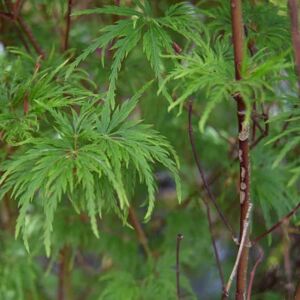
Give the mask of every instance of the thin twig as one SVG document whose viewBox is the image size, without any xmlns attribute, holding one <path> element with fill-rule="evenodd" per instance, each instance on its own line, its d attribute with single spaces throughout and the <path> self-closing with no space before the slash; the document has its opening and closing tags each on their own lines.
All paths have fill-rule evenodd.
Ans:
<svg viewBox="0 0 300 300">
<path fill-rule="evenodd" d="M 177 299 L 179 300 L 181 299 L 180 282 L 180 247 L 181 241 L 182 241 L 184 236 L 182 234 L 178 234 L 177 236 L 176 243 L 176 281 Z"/>
<path fill-rule="evenodd" d="M 259 254 L 257 259 L 250 274 L 249 284 L 248 287 L 247 296 L 247 300 L 251 300 L 251 296 L 253 284 L 256 272 L 257 269 L 259 265 L 262 261 L 264 257 L 264 252 L 262 248 L 258 244 L 256 245 L 258 248 Z"/>
<path fill-rule="evenodd" d="M 258 143 L 264 138 L 268 136 L 269 132 L 269 126 L 268 119 L 269 121 L 268 113 L 263 112 L 262 117 L 263 115 L 264 124 L 265 128 L 262 130 L 261 131 L 261 135 L 255 140 L 254 140 L 250 146 L 250 149 L 252 149 L 257 146 Z M 257 121 L 257 126 L 259 125 Z M 261 129 L 260 126 L 259 128 Z"/>
<path fill-rule="evenodd" d="M 280 226 L 284 221 L 288 219 L 295 214 L 300 207 L 300 202 L 298 205 L 294 207 L 291 211 L 276 223 L 266 231 L 254 239 L 252 241 L 252 245 L 254 245 L 269 234 Z"/>
<path fill-rule="evenodd" d="M 138 240 L 142 247 L 143 247 L 144 251 L 148 258 L 152 257 L 152 253 L 150 249 L 148 244 L 148 240 L 144 231 L 139 221 L 136 213 L 133 207 L 130 207 L 129 210 L 129 214 L 130 222 L 133 227 L 134 228 L 137 235 Z"/>
<path fill-rule="evenodd" d="M 235 236 L 234 231 L 219 207 L 215 198 L 211 191 L 200 162 L 199 156 L 197 152 L 193 134 L 192 123 L 192 109 L 193 111 L 192 101 L 189 101 L 188 120 L 188 129 L 190 141 L 195 162 L 202 180 L 205 190 L 211 202 L 212 202 L 216 209 L 221 219 L 226 227 L 230 232 L 232 236 L 233 240 L 235 240 Z"/>
<path fill-rule="evenodd" d="M 217 170 L 208 177 L 207 180 L 208 185 L 212 185 L 214 183 L 220 178 L 222 174 L 224 174 L 225 169 L 223 168 Z M 183 200 L 182 203 L 178 204 L 178 207 L 181 208 L 185 208 L 190 204 L 193 199 L 193 195 L 194 196 L 200 192 L 197 190 L 195 190 L 186 197 L 187 198 Z M 197 188 L 201 190 L 201 191 L 204 190 L 204 185 L 202 181 Z"/>
<path fill-rule="evenodd" d="M 33 34 L 33 33 L 30 28 L 21 16 L 18 16 L 17 19 L 19 25 L 24 32 L 30 42 L 38 55 L 44 58 L 45 57 L 45 53 L 37 41 Z"/>
<path fill-rule="evenodd" d="M 17 9 L 13 9 L 15 8 L 11 0 L 8 0 L 6 4 L 7 8 L 9 11 L 9 13 L 0 12 L 0 16 L 5 17 L 6 17 L 12 21 L 16 21 L 17 23 L 23 31 L 32 45 L 36 52 L 38 54 L 44 58 L 45 54 L 40 45 L 39 45 L 30 28 L 24 20 L 20 14 L 19 10 L 19 6 Z"/>
<path fill-rule="evenodd" d="M 19 15 L 19 12 L 21 8 L 22 0 L 16 0 L 14 4 L 13 3 L 13 7 L 14 15 Z"/>
<path fill-rule="evenodd" d="M 19 37 L 27 52 L 30 53 L 30 49 L 28 45 L 26 40 L 25 40 L 21 31 L 20 28 L 17 28 L 17 33 L 19 36 Z M 13 14 L 9 13 L 3 12 L 0 11 L 0 18 L 2 18 L 6 20 L 8 20 L 12 22 L 15 22 Z"/>
<path fill-rule="evenodd" d="M 229 229 L 234 239 L 234 235 L 232 230 L 229 224 L 216 204 L 216 202 L 210 190 L 205 178 L 204 173 L 200 164 L 200 160 L 197 152 L 196 149 L 193 132 L 192 125 L 192 102 L 189 102 L 188 126 L 189 130 L 189 136 L 190 142 L 192 149 L 193 155 L 200 175 L 202 179 L 202 181 L 204 185 L 209 198 L 210 198 L 211 202 L 213 202 L 219 213 L 223 218 L 222 220 L 223 220 Z M 210 212 L 209 204 L 204 200 L 204 203 L 206 207 L 206 211 L 209 224 L 209 228 L 215 257 L 218 270 L 223 289 L 224 287 L 224 277 L 221 263 L 220 258 L 213 233 L 212 226 L 212 222 Z"/>
<path fill-rule="evenodd" d="M 213 228 L 213 224 L 211 216 L 209 204 L 204 200 L 205 205 L 206 207 L 206 211 L 209 227 L 210 234 L 214 252 L 216 260 L 216 262 L 220 278 L 221 283 L 222 285 L 222 289 L 223 289 L 225 285 L 224 276 L 223 270 L 221 265 L 221 261 L 215 238 L 214 237 Z"/>
<path fill-rule="evenodd" d="M 248 211 L 244 220 L 244 223 L 242 236 L 239 247 L 235 263 L 231 273 L 229 279 L 223 292 L 223 296 L 222 299 L 227 299 L 229 295 L 229 291 L 233 280 L 237 272 L 238 267 L 241 259 L 243 250 L 246 247 L 244 246 L 248 247 L 248 245 L 245 245 L 247 240 L 248 231 L 250 214 L 252 208 L 252 204 L 250 202 L 248 209 Z"/>
<path fill-rule="evenodd" d="M 72 4 L 72 0 L 68 0 L 68 6 L 66 16 L 66 23 L 65 36 L 64 40 L 63 51 L 66 51 L 68 49 L 69 45 L 69 41 L 70 29 L 71 22 Z"/>
</svg>

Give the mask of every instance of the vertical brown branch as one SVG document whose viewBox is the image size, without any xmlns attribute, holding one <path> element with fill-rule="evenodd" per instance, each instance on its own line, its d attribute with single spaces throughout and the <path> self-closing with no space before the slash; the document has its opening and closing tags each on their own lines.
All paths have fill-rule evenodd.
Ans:
<svg viewBox="0 0 300 300">
<path fill-rule="evenodd" d="M 299 28 L 298 11 L 298 7 L 297 0 L 288 0 L 288 4 L 289 12 L 291 23 L 292 41 L 294 53 L 295 65 L 295 69 L 297 77 L 298 91 L 298 95 L 300 98 L 300 37 Z M 286 121 L 285 122 L 282 127 L 281 132 L 282 132 L 286 131 L 290 124 L 290 122 Z M 277 147 L 280 142 L 280 138 L 274 143 L 274 147 Z M 289 118 L 288 119 L 292 117 L 293 113 L 289 116 Z"/>
<path fill-rule="evenodd" d="M 238 128 L 239 132 L 238 139 L 239 137 L 239 146 L 240 176 L 240 192 L 239 190 L 240 198 L 240 242 L 244 231 L 245 218 L 249 209 L 250 199 L 250 172 L 249 149 L 249 125 L 245 123 L 246 106 L 244 101 L 240 94 L 236 94 L 234 98 L 235 98 L 237 105 Z M 242 15 L 242 5 L 241 0 L 230 0 L 231 7 L 232 29 L 232 35 L 234 51 L 235 75 L 236 80 L 241 80 L 242 78 L 241 69 L 243 61 L 244 51 L 244 29 Z M 244 300 L 246 295 L 248 262 L 249 251 L 248 247 L 243 247 L 240 260 L 238 265 L 237 272 L 236 299 L 239 300 Z M 246 241 L 246 245 L 249 240 L 249 235 L 247 232 Z"/>
<path fill-rule="evenodd" d="M 65 245 L 61 250 L 59 254 L 59 264 L 58 279 L 57 300 L 71 300 L 71 296 L 70 275 L 71 277 L 69 262 L 70 264 L 70 258 L 71 250 L 69 246 Z"/>
<path fill-rule="evenodd" d="M 63 51 L 66 51 L 69 47 L 69 40 L 70 30 L 71 22 L 72 4 L 72 0 L 68 0 L 68 4 L 66 16 L 66 24 L 65 35 L 64 40 Z"/>
<path fill-rule="evenodd" d="M 297 285 L 294 297 L 295 300 L 300 300 L 300 280 Z"/>
<path fill-rule="evenodd" d="M 288 0 L 289 13 L 290 15 L 291 22 L 292 40 L 294 52 L 295 66 L 296 73 L 298 78 L 298 88 L 300 93 L 300 35 L 299 30 L 298 11 L 298 7 L 297 0 Z"/>
<path fill-rule="evenodd" d="M 180 281 L 180 245 L 183 238 L 183 236 L 182 234 L 178 234 L 177 236 L 176 245 L 176 281 L 177 299 L 180 300 L 181 298 Z"/>
</svg>

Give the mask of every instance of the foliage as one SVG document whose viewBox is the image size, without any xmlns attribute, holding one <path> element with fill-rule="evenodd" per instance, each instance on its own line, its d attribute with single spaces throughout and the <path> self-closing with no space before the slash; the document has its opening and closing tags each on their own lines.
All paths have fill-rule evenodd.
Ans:
<svg viewBox="0 0 300 300">
<path fill-rule="evenodd" d="M 181 294 L 183 299 L 219 299 L 222 290 L 214 258 L 205 202 L 209 201 L 192 154 L 188 131 L 194 130 L 196 150 L 207 181 L 218 205 L 236 233 L 239 227 L 238 136 L 235 99 L 238 94 L 245 101 L 245 124 L 250 127 L 251 195 L 254 207 L 250 224 L 251 238 L 257 237 L 294 208 L 299 202 L 300 161 L 299 156 L 299 95 L 288 9 L 281 1 L 242 1 L 245 38 L 241 80 L 235 80 L 235 72 L 230 1 L 123 0 L 119 1 L 73 1 L 71 8 L 65 0 L 43 1 L 33 0 L 11 6 L 11 1 L 0 1 L 0 244 L 0 299 L 34 299 L 81 299 L 170 300 L 178 297 L 176 282 L 176 237 L 180 232 L 184 237 L 180 244 L 179 258 Z M 266 259 L 258 268 L 252 292 L 253 299 L 283 299 L 287 294 L 285 284 L 297 283 L 297 241 L 299 218 L 293 217 L 261 243 Z M 229 278 L 236 256 L 236 247 L 215 209 L 210 207 L 212 231 L 219 251 L 225 279 Z M 256 250 L 251 247 L 249 269 L 255 264 Z M 193 103 L 190 129 L 186 112 Z M 283 251 L 291 261 L 290 277 Z M 266 278 L 270 273 L 276 285 L 275 290 Z M 66 295 L 61 298 L 60 289 L 66 289 Z M 39 47 L 46 55 L 40 55 Z"/>
</svg>

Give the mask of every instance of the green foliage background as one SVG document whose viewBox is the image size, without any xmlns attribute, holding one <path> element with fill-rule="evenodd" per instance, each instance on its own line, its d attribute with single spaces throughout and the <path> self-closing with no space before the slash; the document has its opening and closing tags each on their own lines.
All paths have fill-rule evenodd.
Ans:
<svg viewBox="0 0 300 300">
<path fill-rule="evenodd" d="M 247 30 L 246 43 L 256 47 L 254 55 L 245 47 L 245 60 L 242 68 L 243 80 L 235 82 L 229 1 L 173 1 L 121 0 L 119 8 L 111 1 L 74 1 L 68 51 L 62 51 L 68 1 L 27 0 L 23 2 L 20 13 L 47 56 L 41 60 L 17 23 L 1 16 L 0 21 L 0 41 L 5 48 L 0 54 L 0 149 L 1 169 L 0 190 L 1 206 L 0 225 L 0 299 L 12 299 L 161 300 L 176 299 L 175 263 L 177 234 L 183 234 L 180 256 L 182 299 L 220 299 L 221 288 L 215 264 L 203 201 L 206 196 L 193 159 L 188 137 L 187 104 L 192 100 L 194 107 L 193 126 L 199 156 L 218 203 L 237 233 L 239 228 L 239 216 L 236 107 L 232 96 L 239 92 L 245 101 L 247 122 L 252 122 L 254 101 L 258 111 L 268 113 L 269 133 L 251 150 L 252 196 L 254 204 L 251 226 L 251 236 L 257 236 L 290 211 L 299 201 L 299 129 L 300 111 L 287 6 L 280 1 L 243 1 L 243 17 Z M 289 223 L 261 242 L 265 257 L 256 274 L 252 299 L 282 299 L 288 294 L 286 266 L 283 255 L 288 248 L 291 263 L 292 284 L 296 285 L 299 277 L 299 257 L 297 247 L 299 236 L 298 218 L 294 217 Z M 236 247 L 213 209 L 214 230 L 226 278 L 230 275 L 236 254 Z M 59 298 L 59 279 L 64 277 L 65 298 Z M 0 1 L 1 12 L 9 12 L 9 1 Z M 137 229 L 131 214 L 136 215 L 145 237 Z M 250 268 L 254 264 L 257 253 L 251 249 Z M 266 126 L 262 119 L 258 119 L 261 127 Z M 281 129 L 288 122 L 287 130 Z"/>
</svg>

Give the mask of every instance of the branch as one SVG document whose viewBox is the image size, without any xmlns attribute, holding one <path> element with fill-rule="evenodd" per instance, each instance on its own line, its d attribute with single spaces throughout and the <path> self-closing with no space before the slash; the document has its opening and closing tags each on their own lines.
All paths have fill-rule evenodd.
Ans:
<svg viewBox="0 0 300 300">
<path fill-rule="evenodd" d="M 225 285 L 223 270 L 222 269 L 222 268 L 220 256 L 218 251 L 216 241 L 214 237 L 213 230 L 213 224 L 211 216 L 209 204 L 204 200 L 204 201 L 206 208 L 206 212 L 209 225 L 209 229 L 212 243 L 216 261 L 217 267 L 219 274 L 222 286 L 223 289 Z"/>
<path fill-rule="evenodd" d="M 180 284 L 180 247 L 181 241 L 182 241 L 184 236 L 182 234 L 178 234 L 177 236 L 176 245 L 176 281 L 177 295 L 177 299 L 179 300 L 181 299 Z"/>
<path fill-rule="evenodd" d="M 252 149 L 264 138 L 268 136 L 269 132 L 269 124 L 268 122 L 269 118 L 268 113 L 263 112 L 262 117 L 263 115 L 264 125 L 265 127 L 262 131 L 259 124 L 254 118 L 253 121 L 256 122 L 257 122 L 257 127 L 259 127 L 261 131 L 261 135 L 255 140 L 253 142 L 250 146 L 250 149 Z"/>
<path fill-rule="evenodd" d="M 45 53 L 39 44 L 34 36 L 32 31 L 30 28 L 21 16 L 18 16 L 17 19 L 19 25 L 24 32 L 30 42 L 35 50 L 37 54 L 43 58 L 45 57 Z"/>
<path fill-rule="evenodd" d="M 57 300 L 68 300 L 70 295 L 70 272 L 69 267 L 70 251 L 71 251 L 70 247 L 65 245 L 61 250 L 59 254 L 59 266 L 58 281 Z"/>
<path fill-rule="evenodd" d="M 250 274 L 250 278 L 248 287 L 247 296 L 247 300 L 251 300 L 252 287 L 253 285 L 255 275 L 257 268 L 262 261 L 264 257 L 264 252 L 262 248 L 257 244 L 258 249 L 259 253 L 258 257 L 256 261 Z"/>
<path fill-rule="evenodd" d="M 233 230 L 231 226 L 227 220 L 219 207 L 215 198 L 211 191 L 208 183 L 205 176 L 204 172 L 200 163 L 200 160 L 197 152 L 194 138 L 193 134 L 192 123 L 192 109 L 193 111 L 192 101 L 189 101 L 188 118 L 188 129 L 190 142 L 195 162 L 202 180 L 205 190 L 211 202 L 212 202 L 216 209 L 221 219 L 226 227 L 230 232 L 234 241 L 235 235 Z"/>
<path fill-rule="evenodd" d="M 291 21 L 292 41 L 294 53 L 295 65 L 295 69 L 297 77 L 298 89 L 298 93 L 300 97 L 300 36 L 298 28 L 299 28 L 298 13 L 298 9 L 297 0 L 288 0 L 288 3 L 289 13 Z M 282 134 L 287 129 L 290 123 L 286 121 L 282 127 L 281 132 Z M 277 147 L 280 141 L 280 139 L 279 139 L 274 143 L 274 147 Z M 288 118 L 289 119 L 293 116 L 293 112 Z"/>
<path fill-rule="evenodd" d="M 69 37 L 71 21 L 72 5 L 72 1 L 74 0 L 68 0 L 68 6 L 66 16 L 66 27 L 64 40 L 63 51 L 66 51 L 68 49 L 69 45 Z"/>
<path fill-rule="evenodd" d="M 294 50 L 295 66 L 296 72 L 298 79 L 298 88 L 300 92 L 300 37 L 299 30 L 298 11 L 298 7 L 297 0 L 288 0 L 288 4 L 290 17 L 291 21 L 292 41 Z"/>
<path fill-rule="evenodd" d="M 295 214 L 300 207 L 300 203 L 295 207 L 286 215 L 276 223 L 270 228 L 266 231 L 257 237 L 252 241 L 252 245 L 254 245 L 266 236 L 279 227 L 284 221 L 288 219 Z"/>
<path fill-rule="evenodd" d="M 237 104 L 238 130 L 239 148 L 238 153 L 240 169 L 239 181 L 240 185 L 239 193 L 240 199 L 240 235 L 239 239 L 240 245 L 244 234 L 248 243 L 249 238 L 247 232 L 244 228 L 246 223 L 245 221 L 250 207 L 251 207 L 250 190 L 250 162 L 249 155 L 250 157 L 249 136 L 249 124 L 245 124 L 246 105 L 241 95 L 238 92 L 234 97 Z M 231 8 L 232 36 L 234 54 L 235 78 L 238 81 L 242 79 L 242 72 L 241 72 L 244 56 L 244 30 L 242 12 L 242 0 L 230 0 Z M 241 250 L 241 256 L 238 262 L 237 271 L 236 300 L 244 300 L 246 295 L 248 262 L 249 254 L 249 249 L 243 247 Z"/>
<path fill-rule="evenodd" d="M 227 221 L 223 214 L 219 208 L 212 193 L 211 192 L 208 184 L 204 175 L 196 149 L 193 133 L 192 126 L 192 103 L 190 100 L 189 105 L 188 121 L 189 135 L 190 142 L 192 149 L 193 155 L 200 175 L 206 191 L 208 196 L 211 201 L 215 206 L 219 214 L 225 225 L 230 231 L 232 235 L 232 236 L 234 240 L 234 234 L 231 227 Z M 211 237 L 214 253 L 219 274 L 222 285 L 223 288 L 224 286 L 224 277 L 220 260 L 220 258 L 213 233 L 212 227 L 212 223 L 209 204 L 204 200 L 204 203 L 206 207 L 207 218 L 209 223 L 209 229 Z"/>
<path fill-rule="evenodd" d="M 228 281 L 224 290 L 223 293 L 222 299 L 228 299 L 229 293 L 230 288 L 233 280 L 237 272 L 238 267 L 240 263 L 241 257 L 242 259 L 242 254 L 244 247 L 248 247 L 248 245 L 246 245 L 249 224 L 250 214 L 252 208 L 252 204 L 250 202 L 246 216 L 244 220 L 243 231 L 242 236 L 239 247 L 238 252 L 234 266 Z"/>
<path fill-rule="evenodd" d="M 136 213 L 133 207 L 130 207 L 129 210 L 129 214 L 130 222 L 133 227 L 134 228 L 137 235 L 138 240 L 140 244 L 141 244 L 143 248 L 145 253 L 149 258 L 152 257 L 152 253 L 150 249 L 148 244 L 148 240 L 144 231 L 139 221 Z"/>
<path fill-rule="evenodd" d="M 30 28 L 24 20 L 19 13 L 20 5 L 20 3 L 17 3 L 17 6 L 14 6 L 11 0 L 7 0 L 7 8 L 9 11 L 9 13 L 0 12 L 0 16 L 8 19 L 12 21 L 16 21 L 25 34 L 35 50 L 37 54 L 41 56 L 43 59 L 45 56 L 45 54 L 41 47 L 38 43 L 33 34 Z"/>
<path fill-rule="evenodd" d="M 10 21 L 14 21 L 13 15 L 11 13 L 1 12 L 0 13 L 0 17 L 2 18 Z"/>
</svg>

